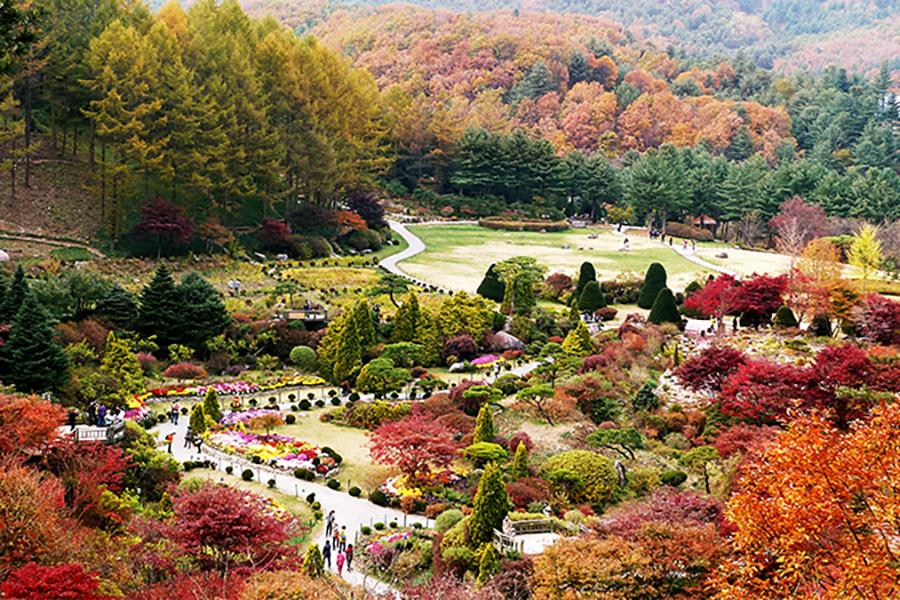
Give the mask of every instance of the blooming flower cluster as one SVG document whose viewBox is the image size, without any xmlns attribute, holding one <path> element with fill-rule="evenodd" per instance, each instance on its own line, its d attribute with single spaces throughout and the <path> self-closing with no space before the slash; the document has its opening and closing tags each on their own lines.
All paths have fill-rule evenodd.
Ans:
<svg viewBox="0 0 900 600">
<path fill-rule="evenodd" d="M 377 535 L 365 546 L 365 552 L 375 557 L 384 551 L 385 546 L 391 545 L 403 541 L 410 539 L 412 535 L 410 530 L 395 532 L 386 532 Z"/>
<path fill-rule="evenodd" d="M 139 401 L 152 401 L 175 397 L 203 397 L 211 387 L 221 396 L 240 396 L 276 390 L 291 387 L 308 387 L 325 385 L 325 380 L 320 377 L 311 375 L 295 375 L 270 382 L 258 383 L 244 381 L 222 382 L 204 385 L 164 387 L 154 388 L 134 397 Z"/>
<path fill-rule="evenodd" d="M 262 408 L 260 409 L 253 409 L 242 411 L 237 411 L 231 412 L 224 416 L 220 422 L 222 425 L 229 426 L 248 422 L 254 418 L 269 414 L 274 414 L 283 415 L 280 411 Z"/>
<path fill-rule="evenodd" d="M 305 469 L 324 475 L 335 469 L 337 465 L 333 458 L 324 453 L 317 447 L 289 436 L 274 434 L 267 435 L 241 431 L 235 428 L 209 432 L 205 437 L 208 445 L 225 453 L 252 460 L 255 456 L 262 463 L 287 471 L 298 469 Z"/>
<path fill-rule="evenodd" d="M 490 368 L 497 364 L 506 361 L 502 356 L 491 354 L 486 354 L 471 361 L 471 365 L 477 368 L 482 369 Z"/>
<path fill-rule="evenodd" d="M 420 480 L 419 485 L 412 485 L 407 475 L 401 475 L 390 478 L 381 486 L 381 490 L 387 495 L 399 498 L 408 497 L 422 497 L 427 489 L 455 484 L 467 475 L 466 469 L 458 467 L 432 473 L 425 478 L 424 482 Z"/>
</svg>

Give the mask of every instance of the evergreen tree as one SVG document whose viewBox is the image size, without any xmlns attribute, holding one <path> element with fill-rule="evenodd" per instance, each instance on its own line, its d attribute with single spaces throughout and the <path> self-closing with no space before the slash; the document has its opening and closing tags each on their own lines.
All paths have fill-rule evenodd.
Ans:
<svg viewBox="0 0 900 600">
<path fill-rule="evenodd" d="M 303 564 L 303 571 L 307 576 L 315 578 L 322 576 L 325 571 L 324 560 L 317 544 L 311 544 L 308 549 L 304 557 Z"/>
<path fill-rule="evenodd" d="M 510 91 L 509 95 L 514 104 L 525 98 L 529 98 L 535 100 L 547 93 L 556 90 L 556 85 L 548 68 L 543 61 L 538 61 L 532 65 L 521 81 L 516 84 Z"/>
<path fill-rule="evenodd" d="M 484 442 L 493 443 L 496 436 L 493 420 L 492 412 L 488 404 L 483 404 L 477 416 L 473 439 L 473 443 L 477 443 Z"/>
<path fill-rule="evenodd" d="M 659 406 L 659 400 L 654 391 L 657 385 L 655 381 L 648 381 L 640 388 L 632 400 L 632 406 L 635 411 L 655 411 Z"/>
<path fill-rule="evenodd" d="M 137 313 L 137 301 L 134 295 L 124 289 L 116 283 L 98 302 L 95 310 L 95 314 L 115 327 L 122 329 L 128 329 L 134 324 Z"/>
<path fill-rule="evenodd" d="M 505 285 L 500 279 L 495 270 L 495 264 L 491 264 L 477 290 L 477 294 L 483 297 L 496 302 L 502 302 L 505 294 Z"/>
<path fill-rule="evenodd" d="M 40 393 L 60 390 L 69 378 L 69 364 L 67 354 L 54 340 L 54 330 L 48 316 L 34 295 L 28 291 L 12 323 L 8 340 L 0 350 L 0 368 L 4 381 L 15 386 L 17 390 L 23 393 Z"/>
<path fill-rule="evenodd" d="M 18 265 L 11 282 L 6 290 L 2 306 L 0 306 L 0 323 L 12 323 L 14 320 L 19 309 L 28 293 L 29 289 L 22 266 Z"/>
<path fill-rule="evenodd" d="M 681 317 L 678 311 L 674 296 L 672 292 L 668 287 L 663 287 L 659 292 L 652 306 L 648 319 L 652 323 L 657 324 L 668 323 L 681 324 Z"/>
<path fill-rule="evenodd" d="M 782 305 L 777 310 L 774 316 L 774 321 L 776 326 L 786 328 L 791 328 L 799 326 L 797 320 L 792 310 L 788 306 Z"/>
<path fill-rule="evenodd" d="M 8 279 L 4 273 L 0 272 L 0 323 L 4 323 L 3 312 L 4 300 L 6 296 L 8 289 L 9 284 Z"/>
<path fill-rule="evenodd" d="M 577 283 L 573 295 L 576 305 L 584 288 L 589 281 L 597 282 L 595 267 L 589 262 L 583 262 L 580 268 Z"/>
<path fill-rule="evenodd" d="M 192 408 L 189 421 L 189 425 L 191 432 L 194 436 L 199 438 L 207 429 L 206 415 L 203 407 L 203 403 L 198 402 Z"/>
<path fill-rule="evenodd" d="M 569 85 L 570 87 L 579 82 L 585 81 L 588 79 L 589 71 L 589 67 L 584 55 L 577 51 L 573 53 L 573 54 L 568 67 L 569 77 Z"/>
<path fill-rule="evenodd" d="M 477 582 L 482 585 L 488 582 L 500 569 L 500 557 L 493 543 L 487 542 L 481 545 L 480 553 L 479 566 L 477 577 Z"/>
<path fill-rule="evenodd" d="M 663 266 L 659 262 L 654 262 L 648 268 L 639 296 L 637 304 L 640 308 L 647 309 L 651 309 L 658 295 L 660 290 L 666 287 L 667 275 Z"/>
<path fill-rule="evenodd" d="M 118 406 L 125 406 L 134 395 L 144 390 L 144 381 L 143 372 L 132 345 L 125 339 L 119 337 L 113 332 L 109 332 L 104 348 L 104 353 L 99 372 L 108 381 L 112 383 L 114 387 L 108 394 Z"/>
<path fill-rule="evenodd" d="M 184 334 L 183 328 L 186 324 L 182 317 L 182 312 L 185 308 L 181 302 L 181 297 L 169 270 L 165 265 L 160 265 L 156 271 L 154 277 L 146 287 L 142 290 L 137 322 L 137 328 L 145 336 L 156 335 L 158 344 L 163 348 L 179 341 Z"/>
<path fill-rule="evenodd" d="M 510 510 L 511 506 L 501 474 L 499 466 L 492 462 L 486 466 L 479 483 L 473 502 L 473 509 L 468 528 L 468 541 L 470 545 L 475 546 L 491 542 L 494 529 L 500 529 L 504 519 Z"/>
<path fill-rule="evenodd" d="M 421 345 L 422 348 L 419 354 L 419 360 L 423 366 L 432 366 L 437 364 L 440 358 L 441 344 L 441 339 L 439 330 L 435 318 L 426 310 L 422 310 L 419 317 L 415 337 L 415 342 Z"/>
<path fill-rule="evenodd" d="M 725 156 L 732 161 L 741 161 L 750 158 L 754 152 L 754 147 L 747 126 L 742 125 L 732 139 L 730 144 L 726 150 Z"/>
<path fill-rule="evenodd" d="M 590 281 L 584 287 L 578 300 L 578 307 L 581 312 L 586 313 L 593 313 L 597 310 L 606 306 L 606 301 L 604 295 L 596 281 Z"/>
<path fill-rule="evenodd" d="M 393 326 L 391 334 L 391 340 L 393 343 L 404 342 L 416 342 L 416 330 L 419 322 L 420 310 L 418 298 L 414 292 L 410 292 L 407 297 L 406 301 L 399 307 L 393 321 Z"/>
<path fill-rule="evenodd" d="M 589 330 L 583 321 L 579 320 L 576 326 L 567 335 L 563 342 L 562 347 L 565 352 L 572 355 L 582 357 L 591 354 L 593 347 Z"/>
<path fill-rule="evenodd" d="M 524 442 L 520 441 L 518 445 L 514 456 L 512 468 L 512 474 L 513 478 L 518 479 L 524 478 L 529 476 L 528 457 L 528 452 Z"/>
<path fill-rule="evenodd" d="M 180 314 L 183 324 L 179 341 L 190 345 L 196 349 L 203 349 L 207 341 L 221 334 L 230 324 L 231 320 L 220 294 L 209 282 L 196 273 L 190 273 L 184 277 L 177 289 L 181 309 Z"/>
<path fill-rule="evenodd" d="M 374 324 L 373 316 L 367 301 L 363 300 L 359 300 L 354 307 L 352 319 L 353 326 L 356 330 L 357 339 L 360 346 L 363 350 L 367 349 L 374 345 L 376 341 L 376 334 Z"/>
<path fill-rule="evenodd" d="M 217 423 L 222 419 L 222 414 L 217 392 L 213 386 L 209 386 L 206 393 L 203 404 L 204 413 L 213 421 Z"/>
<path fill-rule="evenodd" d="M 362 355 L 363 351 L 360 342 L 357 327 L 352 317 L 342 328 L 337 343 L 332 374 L 332 382 L 338 384 L 352 381 L 358 373 L 362 365 Z"/>
</svg>

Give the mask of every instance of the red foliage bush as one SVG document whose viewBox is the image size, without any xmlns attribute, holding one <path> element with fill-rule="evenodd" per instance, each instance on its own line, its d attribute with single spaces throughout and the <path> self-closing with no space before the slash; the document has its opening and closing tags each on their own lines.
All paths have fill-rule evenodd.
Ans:
<svg viewBox="0 0 900 600">
<path fill-rule="evenodd" d="M 226 576 L 216 573 L 192 573 L 177 574 L 173 578 L 157 583 L 131 597 L 135 600 L 237 600 L 241 598 L 246 586 L 246 582 L 240 575 L 230 574 Z"/>
<path fill-rule="evenodd" d="M 136 356 L 141 367 L 145 374 L 155 371 L 159 365 L 159 360 L 151 353 L 143 352 L 139 352 Z"/>
<path fill-rule="evenodd" d="M 609 321 L 613 320 L 616 316 L 618 311 L 615 308 L 607 306 L 599 309 L 595 311 L 594 315 L 598 320 L 603 321 Z"/>
<path fill-rule="evenodd" d="M 446 414 L 458 412 L 458 408 L 454 402 L 447 393 L 436 393 L 415 406 L 417 410 L 422 410 L 436 418 Z"/>
<path fill-rule="evenodd" d="M 10 456 L 22 453 L 29 453 L 47 444 L 56 438 L 58 427 L 63 424 L 65 417 L 65 410 L 60 406 L 34 396 L 4 395 L 0 394 L 0 456 Z"/>
<path fill-rule="evenodd" d="M 73 344 L 85 341 L 96 353 L 102 353 L 104 348 L 109 329 L 97 321 L 91 319 L 87 319 L 82 321 L 63 323 L 58 326 L 58 330 L 64 344 Z"/>
<path fill-rule="evenodd" d="M 246 566 L 264 570 L 281 560 L 295 554 L 296 550 L 288 542 L 295 532 L 296 524 L 293 520 L 277 516 L 270 508 L 267 500 L 258 495 L 226 486 L 208 483 L 193 491 L 185 490 L 174 498 L 174 521 L 170 536 L 188 553 L 193 556 L 208 570 L 218 566 L 207 549 L 211 548 L 220 553 L 230 553 L 234 556 L 243 555 Z"/>
<path fill-rule="evenodd" d="M 798 408 L 808 401 L 810 389 L 810 374 L 809 370 L 794 366 L 766 361 L 751 361 L 740 366 L 737 371 L 726 379 L 719 395 L 719 406 L 723 414 L 759 424 L 770 424 L 782 422 L 789 409 Z"/>
<path fill-rule="evenodd" d="M 524 432 L 517 432 L 508 440 L 508 448 L 510 452 L 515 453 L 520 442 L 524 444 L 529 453 L 533 449 L 534 443 L 528 434 Z"/>
<path fill-rule="evenodd" d="M 528 505 L 534 502 L 543 502 L 549 499 L 550 495 L 549 485 L 543 479 L 532 477 L 520 479 L 507 484 L 507 492 L 512 503 L 518 508 L 526 509 Z"/>
<path fill-rule="evenodd" d="M 662 486 L 643 499 L 627 503 L 613 509 L 598 522 L 597 529 L 604 535 L 618 535 L 629 540 L 642 533 L 643 526 L 648 523 L 663 523 L 681 526 L 696 526 L 708 524 L 714 524 L 724 532 L 728 527 L 724 518 L 722 506 L 715 498 L 699 495 L 691 491 L 679 491 L 669 486 Z"/>
<path fill-rule="evenodd" d="M 413 479 L 426 475 L 433 469 L 445 468 L 451 464 L 456 456 L 459 446 L 449 429 L 424 414 L 414 414 L 398 421 L 380 426 L 373 434 L 370 446 L 370 455 L 379 463 L 396 467 Z"/>
<path fill-rule="evenodd" d="M 453 356 L 460 360 L 467 360 L 475 357 L 478 352 L 478 346 L 470 334 L 461 334 L 456 336 L 449 338 L 444 345 L 442 352 L 442 356 L 445 360 L 449 357 Z"/>
<path fill-rule="evenodd" d="M 719 345 L 713 345 L 705 348 L 699 353 L 690 357 L 673 372 L 683 386 L 696 391 L 716 392 L 720 390 L 725 380 L 747 362 L 747 357 L 743 352 L 727 346 Z"/>
<path fill-rule="evenodd" d="M 13 571 L 0 587 L 4 598 L 19 600 L 100 600 L 110 597 L 96 593 L 100 583 L 94 573 L 86 573 L 81 564 L 67 564 L 51 566 L 43 566 L 32 562 Z"/>
<path fill-rule="evenodd" d="M 713 445 L 718 451 L 720 455 L 726 458 L 737 453 L 745 454 L 761 449 L 781 429 L 771 426 L 757 426 L 744 423 L 740 423 L 730 427 L 718 435 Z"/>
<path fill-rule="evenodd" d="M 435 420 L 438 423 L 455 434 L 458 433 L 465 437 L 474 431 L 475 423 L 475 418 L 468 415 L 460 411 L 456 410 L 454 412 L 443 414 Z"/>
<path fill-rule="evenodd" d="M 187 362 L 183 362 L 174 364 L 165 369 L 162 377 L 176 379 L 203 379 L 207 377 L 207 372 L 203 367 Z"/>
<path fill-rule="evenodd" d="M 871 294 L 866 297 L 857 317 L 857 324 L 862 333 L 876 343 L 888 345 L 900 345 L 900 303 L 896 302 L 877 294 Z"/>
<path fill-rule="evenodd" d="M 264 249 L 277 252 L 285 252 L 291 249 L 293 245 L 291 235 L 291 229 L 288 223 L 272 219 L 266 219 L 262 223 L 257 234 L 260 243 Z"/>
</svg>

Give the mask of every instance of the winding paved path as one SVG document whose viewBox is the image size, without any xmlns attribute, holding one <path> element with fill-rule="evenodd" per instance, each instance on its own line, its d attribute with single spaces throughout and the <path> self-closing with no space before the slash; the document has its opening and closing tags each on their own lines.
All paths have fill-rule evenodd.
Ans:
<svg viewBox="0 0 900 600">
<path fill-rule="evenodd" d="M 405 224 L 394 220 L 389 220 L 388 223 L 391 230 L 404 239 L 409 246 L 401 252 L 388 256 L 380 261 L 379 266 L 391 273 L 401 277 L 417 285 L 428 288 L 433 287 L 445 293 L 450 293 L 452 290 L 414 277 L 402 270 L 399 266 L 400 262 L 417 255 L 426 249 L 425 243 L 417 236 L 411 232 Z M 418 225 L 440 224 L 461 225 L 467 225 L 476 224 L 476 221 L 438 221 L 432 222 L 414 223 Z"/>
</svg>

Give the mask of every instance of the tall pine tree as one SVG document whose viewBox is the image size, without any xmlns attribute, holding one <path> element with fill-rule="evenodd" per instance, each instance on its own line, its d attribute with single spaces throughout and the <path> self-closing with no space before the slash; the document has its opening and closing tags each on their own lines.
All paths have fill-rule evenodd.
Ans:
<svg viewBox="0 0 900 600">
<path fill-rule="evenodd" d="M 59 391 L 69 379 L 69 362 L 66 353 L 54 340 L 54 331 L 50 319 L 34 295 L 28 292 L 12 324 L 8 340 L 0 352 L 0 372 L 5 382 L 13 384 L 21 393 L 42 393 L 48 391 Z"/>
<path fill-rule="evenodd" d="M 184 321 L 181 314 L 184 309 L 181 295 L 176 286 L 170 271 L 165 265 L 160 265 L 156 271 L 154 277 L 141 293 L 140 306 L 137 323 L 138 330 L 146 336 L 155 335 L 160 346 L 165 347 L 180 340 L 183 334 Z"/>
</svg>

